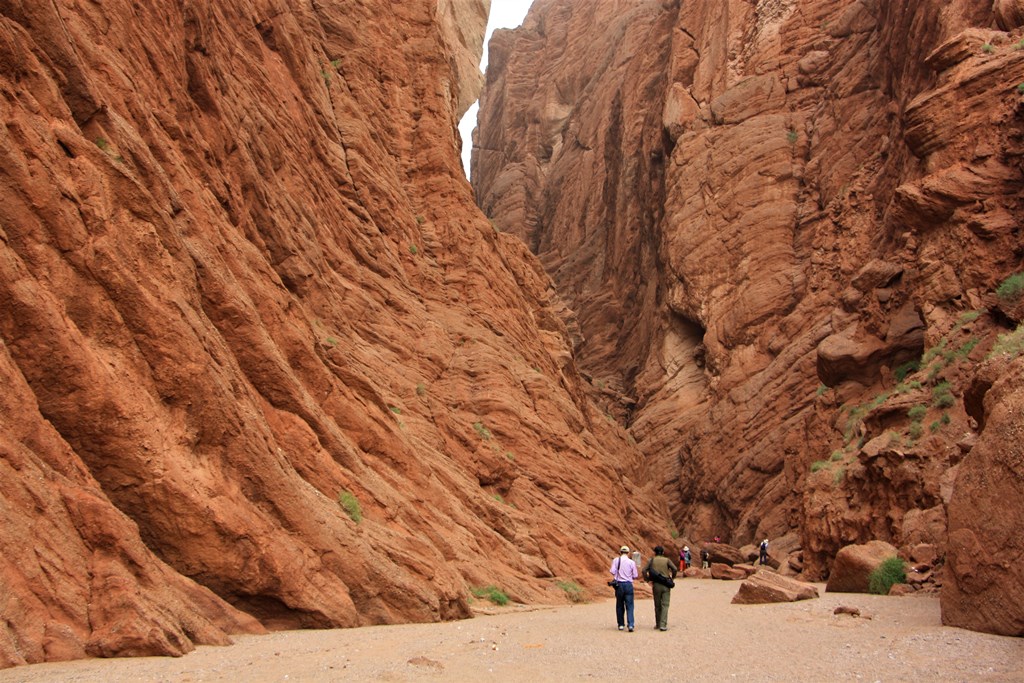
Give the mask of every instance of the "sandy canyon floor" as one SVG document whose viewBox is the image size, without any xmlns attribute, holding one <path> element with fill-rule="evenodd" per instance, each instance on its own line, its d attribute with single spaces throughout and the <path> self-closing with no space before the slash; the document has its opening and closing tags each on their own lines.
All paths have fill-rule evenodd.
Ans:
<svg viewBox="0 0 1024 683">
<path fill-rule="evenodd" d="M 54 681 L 77 683 L 164 681 L 179 683 L 255 681 L 329 681 L 352 680 L 397 681 L 439 680 L 456 681 L 793 681 L 1024 681 L 1024 639 L 994 636 L 941 626 L 938 598 L 824 593 L 816 600 L 774 605 L 731 605 L 738 583 L 689 579 L 679 582 L 673 592 L 668 632 L 653 629 L 653 604 L 645 588 L 637 600 L 635 633 L 616 631 L 613 600 L 598 595 L 592 603 L 546 608 L 509 607 L 488 609 L 474 619 L 461 622 L 371 627 L 345 630 L 281 632 L 261 637 L 240 637 L 232 647 L 202 647 L 182 658 L 140 658 L 43 664 L 0 671 L 0 683 Z M 862 617 L 832 614 L 838 605 L 860 608 Z"/>
</svg>

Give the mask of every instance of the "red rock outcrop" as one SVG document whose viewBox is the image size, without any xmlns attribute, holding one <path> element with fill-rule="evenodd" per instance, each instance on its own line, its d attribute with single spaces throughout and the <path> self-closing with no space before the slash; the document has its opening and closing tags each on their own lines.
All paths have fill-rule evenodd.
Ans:
<svg viewBox="0 0 1024 683">
<path fill-rule="evenodd" d="M 613 547 L 659 542 L 669 523 L 639 450 L 596 403 L 577 372 L 562 304 L 543 270 L 518 239 L 495 232 L 476 208 L 460 165 L 455 121 L 471 97 L 486 3 L 235 0 L 214 3 L 116 2 L 99 4 L 0 3 L 0 86 L 4 122 L 0 160 L 0 493 L 0 602 L 6 627 L 0 634 L 0 666 L 89 655 L 181 654 L 197 643 L 226 643 L 230 633 L 466 617 L 471 585 L 498 584 L 516 601 L 564 600 L 556 576 L 598 586 Z"/>
<path fill-rule="evenodd" d="M 799 529 L 803 538 L 801 567 L 808 578 L 823 579 L 842 546 L 881 538 L 905 549 L 926 541 L 946 550 L 946 511 L 960 466 L 967 468 L 973 449 L 998 450 L 1001 436 L 985 426 L 984 395 L 1007 369 L 986 363 L 1000 336 L 1018 325 L 994 293 L 1007 277 L 1024 270 L 1022 140 L 1024 59 L 1021 3 L 776 0 L 760 2 L 640 2 L 537 0 L 523 26 L 493 40 L 473 157 L 473 182 L 478 202 L 499 228 L 520 236 L 541 259 L 579 321 L 578 356 L 582 367 L 648 456 L 658 485 L 669 495 L 675 524 L 697 539 L 720 533 L 733 546 Z"/>
<path fill-rule="evenodd" d="M 830 592 L 844 592 L 865 593 L 869 592 L 871 573 L 887 559 L 897 556 L 898 550 L 888 543 L 881 541 L 872 541 L 868 543 L 844 546 L 836 555 L 826 588 Z"/>
</svg>

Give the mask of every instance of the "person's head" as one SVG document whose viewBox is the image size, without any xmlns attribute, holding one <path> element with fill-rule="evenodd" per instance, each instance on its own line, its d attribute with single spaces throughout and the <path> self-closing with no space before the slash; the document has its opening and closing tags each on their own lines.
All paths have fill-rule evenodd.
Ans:
<svg viewBox="0 0 1024 683">
<path fill-rule="evenodd" d="M 688 546 L 684 546 L 683 550 L 686 552 L 690 551 L 689 550 Z"/>
<path fill-rule="evenodd" d="M 623 545 L 620 549 L 620 554 L 628 554 L 630 551 L 628 546 Z"/>
<path fill-rule="evenodd" d="M 664 550 L 663 546 L 659 545 L 654 547 L 654 551 L 655 555 L 662 555 L 664 554 Z"/>
</svg>

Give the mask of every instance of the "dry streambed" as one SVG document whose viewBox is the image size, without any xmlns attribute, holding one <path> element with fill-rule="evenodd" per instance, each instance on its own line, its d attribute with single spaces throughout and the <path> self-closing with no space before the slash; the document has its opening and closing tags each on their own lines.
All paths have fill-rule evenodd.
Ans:
<svg viewBox="0 0 1024 683">
<path fill-rule="evenodd" d="M 739 586 L 733 582 L 686 579 L 678 582 L 672 596 L 669 632 L 654 630 L 651 598 L 638 598 L 636 633 L 616 631 L 612 602 L 599 595 L 595 603 L 547 608 L 506 607 L 463 622 L 372 627 L 344 630 L 282 632 L 260 637 L 240 637 L 231 648 L 204 647 L 184 657 L 96 660 L 38 665 L 0 671 L 0 683 L 51 681 L 94 683 L 149 681 L 195 682 L 380 680 L 387 681 L 439 680 L 560 681 L 682 680 L 697 681 L 1024 681 L 1024 640 L 988 635 L 941 626 L 937 598 L 824 593 L 820 599 L 775 605 L 734 605 L 729 602 Z M 858 608 L 862 617 L 833 614 L 840 605 Z"/>
</svg>

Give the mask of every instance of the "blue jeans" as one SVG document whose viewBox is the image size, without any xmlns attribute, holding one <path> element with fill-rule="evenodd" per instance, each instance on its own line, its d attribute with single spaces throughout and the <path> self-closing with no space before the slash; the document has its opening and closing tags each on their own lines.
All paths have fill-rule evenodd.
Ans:
<svg viewBox="0 0 1024 683">
<path fill-rule="evenodd" d="M 634 588 L 632 582 L 628 583 L 620 583 L 616 591 L 616 611 L 617 625 L 620 626 L 626 625 L 630 628 L 634 628 Z M 624 613 L 625 612 L 626 620 L 624 623 Z"/>
</svg>

